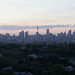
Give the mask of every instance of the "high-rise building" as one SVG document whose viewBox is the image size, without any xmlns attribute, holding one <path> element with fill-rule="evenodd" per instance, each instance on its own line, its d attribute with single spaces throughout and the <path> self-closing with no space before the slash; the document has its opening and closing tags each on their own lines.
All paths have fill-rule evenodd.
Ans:
<svg viewBox="0 0 75 75">
<path fill-rule="evenodd" d="M 24 31 L 21 31 L 19 34 L 19 39 L 22 41 L 24 41 Z"/>
<path fill-rule="evenodd" d="M 9 37 L 11 35 L 8 33 L 6 33 L 6 37 Z"/>
<path fill-rule="evenodd" d="M 25 39 L 29 38 L 28 37 L 28 31 L 26 31 L 25 34 Z"/>
<path fill-rule="evenodd" d="M 73 35 L 75 36 L 75 31 L 74 29 Z"/>
<path fill-rule="evenodd" d="M 46 32 L 47 35 L 49 35 L 49 29 L 47 29 Z"/>
<path fill-rule="evenodd" d="M 68 35 L 70 38 L 71 34 L 71 30 L 68 31 Z"/>
</svg>

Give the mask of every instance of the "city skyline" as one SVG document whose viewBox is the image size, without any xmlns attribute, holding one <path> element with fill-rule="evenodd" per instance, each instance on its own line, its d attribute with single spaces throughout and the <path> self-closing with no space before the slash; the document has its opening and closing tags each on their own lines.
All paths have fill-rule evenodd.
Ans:
<svg viewBox="0 0 75 75">
<path fill-rule="evenodd" d="M 36 28 L 36 33 L 32 35 L 30 35 L 28 31 L 23 31 L 23 30 L 19 32 L 19 35 L 15 35 L 14 33 L 11 37 L 10 33 L 6 33 L 5 35 L 1 34 L 0 35 L 0 42 L 8 44 L 6 43 L 15 43 L 26 44 L 30 44 L 34 43 L 32 44 L 37 43 L 44 43 L 48 44 L 55 43 L 66 43 L 64 42 L 69 43 L 70 42 L 75 43 L 75 31 L 74 29 L 73 34 L 71 30 L 68 30 L 68 33 L 64 32 L 60 32 L 56 35 L 52 33 L 51 33 L 49 29 L 46 29 L 45 34 L 40 34 L 39 29 L 39 27 Z"/>
<path fill-rule="evenodd" d="M 74 22 L 75 16 L 75 12 L 74 14 L 75 10 L 75 3 L 74 5 L 75 1 L 73 0 L 40 0 L 42 1 L 38 0 L 1 0 L 0 3 L 0 11 L 1 9 L 0 14 L 0 25 L 19 25 L 17 26 L 21 25 L 23 26 L 28 25 L 32 26 L 33 25 L 47 25 L 52 24 L 50 25 L 65 24 L 63 25 L 68 24 L 73 24 L 71 25 L 75 24 L 75 20 Z"/>
<path fill-rule="evenodd" d="M 6 35 L 4 34 L 9 33 L 10 33 L 10 35 L 16 34 L 14 35 L 18 36 L 19 35 L 19 31 L 20 32 L 23 30 L 24 32 L 28 31 L 29 33 L 29 35 L 33 35 L 36 34 L 37 30 L 37 25 L 35 29 L 35 27 L 30 29 L 30 26 L 28 29 L 19 29 L 19 26 L 17 30 L 16 28 L 17 28 L 16 26 L 14 30 L 13 29 L 14 27 L 11 26 L 11 27 L 6 26 L 2 29 L 0 29 L 0 34 Z M 63 27 L 59 26 L 55 27 L 48 28 L 50 27 L 44 28 L 40 28 L 40 26 L 38 26 L 39 28 L 39 33 L 43 35 L 44 34 L 46 34 L 46 29 L 50 29 L 48 30 L 53 34 L 57 35 L 59 33 L 63 32 L 64 34 L 65 30 L 67 34 L 69 30 L 72 30 L 72 34 L 75 29 L 75 25 L 74 27 Z M 24 27 L 23 26 L 23 28 L 24 28 Z M 11 30 L 11 28 L 12 28 L 12 29 Z"/>
</svg>

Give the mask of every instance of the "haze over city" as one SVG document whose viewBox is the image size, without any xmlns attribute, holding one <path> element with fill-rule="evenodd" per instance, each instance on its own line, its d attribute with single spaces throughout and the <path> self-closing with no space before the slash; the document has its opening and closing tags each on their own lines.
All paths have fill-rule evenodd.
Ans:
<svg viewBox="0 0 75 75">
<path fill-rule="evenodd" d="M 62 24 L 60 25 L 64 24 L 62 25 L 70 24 L 74 25 L 75 23 L 74 18 L 75 20 L 75 12 L 74 14 L 75 10 L 75 1 L 73 0 L 0 0 L 0 25 L 15 25 L 19 26 L 19 25 L 23 26 L 28 25 L 28 26 L 37 25 L 49 25 L 49 24 L 53 25 Z"/>
<path fill-rule="evenodd" d="M 75 0 L 0 0 L 0 75 L 75 75 Z"/>
<path fill-rule="evenodd" d="M 10 35 L 16 34 L 14 35 L 19 35 L 19 32 L 23 31 L 22 30 L 26 32 L 27 30 L 31 36 L 33 33 L 33 35 L 36 34 L 37 29 L 36 31 L 37 26 L 39 26 L 39 33 L 44 34 L 46 33 L 46 29 L 49 29 L 50 31 L 50 33 L 57 34 L 61 32 L 65 32 L 66 30 L 66 34 L 71 28 L 72 32 L 75 30 L 75 21 L 74 23 L 75 16 L 75 12 L 74 14 L 75 8 L 75 3 L 74 5 L 75 1 L 73 0 L 40 0 L 42 1 L 38 0 L 10 0 L 12 1 L 8 0 L 1 0 L 0 3 L 0 11 L 1 9 L 0 14 L 0 34 L 3 34 L 10 33 Z"/>
</svg>

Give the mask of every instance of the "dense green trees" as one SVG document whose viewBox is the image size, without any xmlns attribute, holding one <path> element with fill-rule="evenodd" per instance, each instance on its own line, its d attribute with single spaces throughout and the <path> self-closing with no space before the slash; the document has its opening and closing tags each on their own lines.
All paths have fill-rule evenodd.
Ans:
<svg viewBox="0 0 75 75">
<path fill-rule="evenodd" d="M 52 75 L 66 75 L 66 71 L 65 70 L 61 65 L 57 64 L 56 64 L 52 66 L 51 71 Z"/>
<path fill-rule="evenodd" d="M 29 66 L 27 62 L 26 62 L 19 64 L 14 64 L 16 65 L 12 68 L 16 71 L 21 72 L 28 71 Z"/>
<path fill-rule="evenodd" d="M 8 69 L 0 71 L 0 75 L 15 75 L 13 70 L 11 69 Z"/>
<path fill-rule="evenodd" d="M 0 54 L 3 56 L 0 56 L 0 69 L 3 69 L 5 67 L 12 67 L 13 70 L 6 70 L 2 70 L 0 73 L 3 73 L 1 74 L 5 75 L 5 73 L 8 75 L 13 75 L 13 72 L 14 71 L 22 72 L 25 71 L 27 72 L 30 71 L 32 72 L 35 74 L 33 75 L 39 75 L 37 74 L 42 75 L 50 75 L 48 74 L 53 75 L 66 75 L 64 74 L 69 75 L 67 74 L 74 75 L 75 73 L 75 71 L 69 72 L 68 70 L 66 73 L 65 69 L 60 65 L 66 66 L 71 65 L 75 67 L 75 66 L 70 63 L 69 60 L 71 57 L 75 57 L 75 44 L 73 43 L 68 43 L 70 44 L 64 43 L 66 44 L 52 44 L 48 45 L 42 44 L 35 44 L 37 45 L 33 44 L 24 45 L 14 44 L 8 44 L 0 45 Z M 33 59 L 27 56 L 30 54 L 33 54 L 31 53 L 37 54 L 36 55 L 40 57 L 36 59 Z M 36 66 L 30 65 L 30 61 L 31 62 L 34 61 L 36 65 L 36 61 L 37 62 L 41 65 L 39 66 Z M 34 73 L 33 71 L 35 71 L 30 69 L 30 67 L 34 67 L 35 70 L 36 71 Z M 45 70 L 42 68 L 45 68 L 46 71 L 42 71 Z M 11 72 L 12 74 L 8 73 Z M 21 48 L 24 47 L 24 49 Z M 40 69 L 39 67 L 41 67 L 41 69 Z M 40 56 L 41 54 L 41 58 Z M 39 68 L 39 70 L 37 69 Z M 37 72 L 39 71 L 39 73 Z"/>
</svg>

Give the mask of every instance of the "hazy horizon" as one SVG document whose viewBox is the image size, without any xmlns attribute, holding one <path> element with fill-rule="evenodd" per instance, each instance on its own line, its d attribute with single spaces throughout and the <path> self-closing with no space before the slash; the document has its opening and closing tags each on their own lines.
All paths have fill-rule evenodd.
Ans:
<svg viewBox="0 0 75 75">
<path fill-rule="evenodd" d="M 49 24 L 53 25 L 62 24 L 60 25 L 65 24 L 63 25 L 68 24 L 73 24 L 71 25 L 75 24 L 75 20 L 74 22 L 75 16 L 75 12 L 74 14 L 75 10 L 75 1 L 73 0 L 0 0 L 0 25 L 19 25 L 17 26 L 22 25 L 20 26 L 31 25 L 31 26 L 34 25 L 32 26 L 37 25 L 49 25 Z"/>
<path fill-rule="evenodd" d="M 50 33 L 58 35 L 56 34 L 63 32 L 69 33 L 67 32 L 70 30 L 72 30 L 72 34 L 74 32 L 75 28 L 73 27 L 56 27 L 54 28 L 48 28 L 50 32 Z M 10 33 L 10 35 L 16 34 L 14 35 L 19 35 L 19 32 L 23 31 L 21 30 L 0 30 L 0 34 L 4 34 L 5 36 L 6 33 Z M 38 29 L 23 29 L 24 32 L 28 31 L 29 33 L 29 35 L 33 35 L 36 34 L 37 30 Z M 46 34 L 46 29 L 40 29 L 38 30 L 39 34 L 43 34 L 41 35 Z"/>
</svg>

